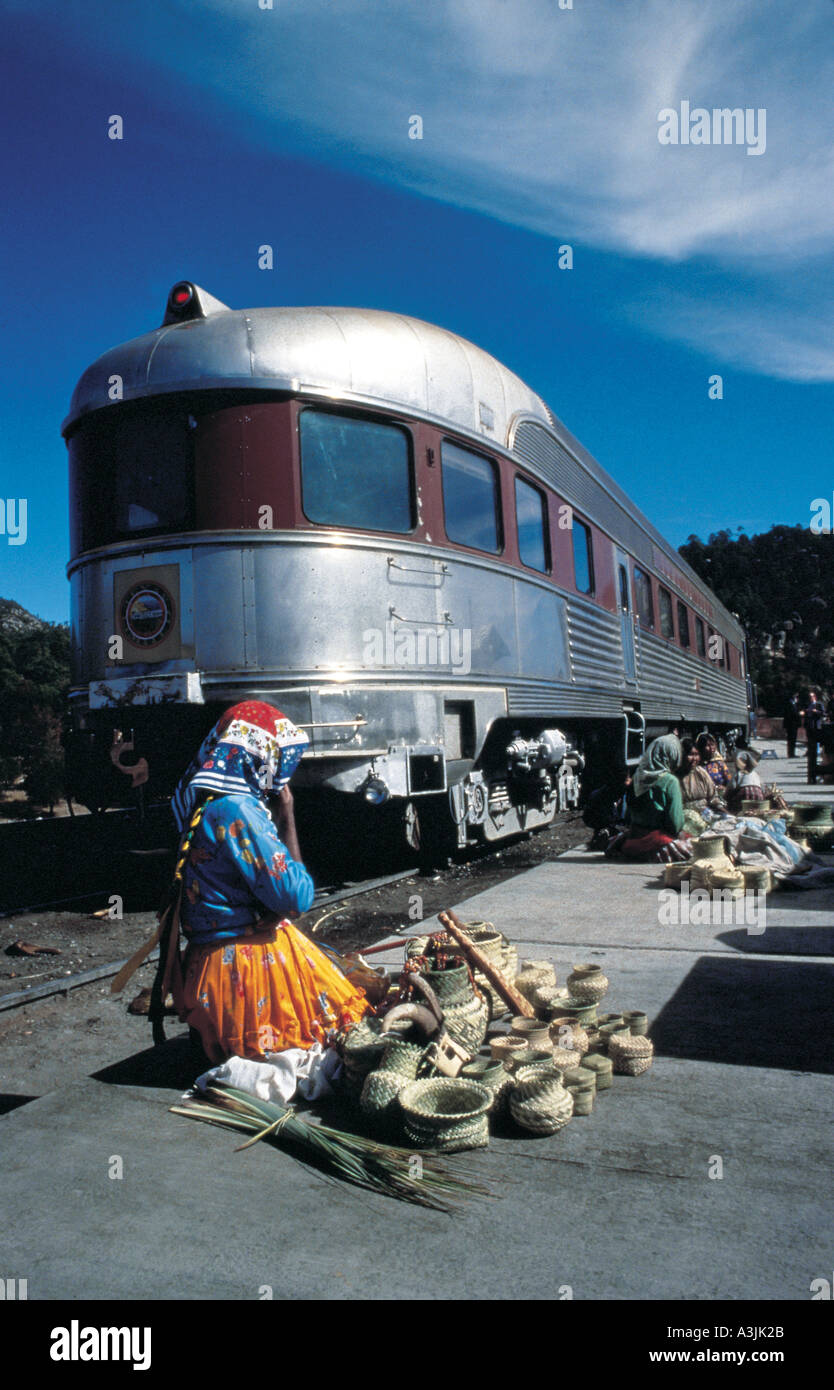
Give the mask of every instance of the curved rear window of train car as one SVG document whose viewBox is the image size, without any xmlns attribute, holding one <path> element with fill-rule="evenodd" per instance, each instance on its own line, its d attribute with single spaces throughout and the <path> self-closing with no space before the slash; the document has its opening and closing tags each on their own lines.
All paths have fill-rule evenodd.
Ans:
<svg viewBox="0 0 834 1390">
<path fill-rule="evenodd" d="M 442 467 L 442 480 L 446 534 L 449 540 L 471 548 L 498 554 L 502 547 L 497 470 L 491 460 L 444 439 L 441 447 Z"/>
<path fill-rule="evenodd" d="M 92 415 L 84 421 L 68 440 L 71 508 L 71 542 L 73 554 L 137 535 L 164 534 L 193 529 L 193 422 L 187 410 L 171 401 L 157 401 L 136 406 L 126 405 Z"/>
<path fill-rule="evenodd" d="M 527 483 L 519 474 L 515 477 L 515 500 L 518 543 L 520 559 L 525 566 L 543 573 L 549 573 L 551 565 L 546 500 L 540 490 Z"/>
<path fill-rule="evenodd" d="M 382 532 L 407 533 L 414 528 L 414 510 L 410 440 L 408 433 L 400 427 L 367 419 L 304 408 L 299 415 L 302 492 L 302 504 L 305 516 L 316 524 Z"/>
<path fill-rule="evenodd" d="M 634 585 L 636 605 L 641 625 L 649 629 L 654 630 L 654 608 L 651 583 L 650 577 L 635 564 L 634 569 Z"/>
</svg>

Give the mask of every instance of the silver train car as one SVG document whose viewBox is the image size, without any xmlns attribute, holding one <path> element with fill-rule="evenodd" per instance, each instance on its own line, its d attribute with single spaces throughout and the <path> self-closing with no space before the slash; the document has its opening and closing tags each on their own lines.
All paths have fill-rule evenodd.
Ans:
<svg viewBox="0 0 834 1390">
<path fill-rule="evenodd" d="M 458 846 L 535 829 L 578 800 L 583 765 L 594 778 L 606 765 L 633 766 L 649 737 L 668 729 L 742 731 L 748 724 L 744 634 L 739 624 L 535 393 L 495 358 L 447 330 L 399 314 L 343 308 L 229 308 L 189 281 L 173 286 L 161 327 L 105 353 L 79 379 L 64 427 L 70 465 L 73 688 L 68 758 L 73 795 L 93 808 L 131 799 L 140 785 L 151 798 L 167 796 L 200 739 L 224 707 L 246 698 L 269 700 L 307 730 L 312 742 L 293 783 L 348 807 L 362 803 L 396 810 L 408 839 L 448 832 Z"/>
</svg>

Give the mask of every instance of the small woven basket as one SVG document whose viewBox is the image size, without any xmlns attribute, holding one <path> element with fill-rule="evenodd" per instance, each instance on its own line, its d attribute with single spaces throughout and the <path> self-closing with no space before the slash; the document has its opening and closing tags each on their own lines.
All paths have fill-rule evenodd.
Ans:
<svg viewBox="0 0 834 1390">
<path fill-rule="evenodd" d="M 416 1078 L 419 1064 L 424 1050 L 421 1045 L 407 1042 L 397 1038 L 391 1038 L 386 1044 L 376 1073 L 396 1074 L 408 1081 Z"/>
<path fill-rule="evenodd" d="M 509 1111 L 515 1123 L 524 1129 L 536 1134 L 552 1134 L 565 1126 L 573 1115 L 573 1098 L 563 1085 L 559 1074 L 554 1069 L 550 1072 L 533 1068 L 521 1068 L 515 1076 L 515 1084 L 509 1095 Z"/>
<path fill-rule="evenodd" d="M 570 1051 L 574 1050 L 584 1054 L 589 1050 L 589 1032 L 575 1021 L 571 1016 L 560 1015 L 550 1021 L 549 1028 L 550 1037 L 554 1047 L 558 1046 Z"/>
<path fill-rule="evenodd" d="M 359 1104 L 361 1112 L 376 1125 L 391 1129 L 398 1119 L 397 1096 L 402 1089 L 409 1084 L 408 1079 L 396 1073 L 372 1072 L 366 1077 L 362 1087 Z"/>
<path fill-rule="evenodd" d="M 650 1038 L 643 1036 L 636 1036 L 628 1034 L 614 1034 L 609 1041 L 609 1053 L 615 1073 L 636 1076 L 648 1070 L 652 1064 L 654 1048 Z"/>
<path fill-rule="evenodd" d="M 476 1053 L 484 1041 L 490 1019 L 490 1005 L 487 998 L 470 991 L 470 997 L 461 1003 L 443 1006 L 446 1029 L 453 1040 L 472 1054 Z"/>
<path fill-rule="evenodd" d="M 507 1064 L 511 1063 L 514 1057 L 524 1053 L 529 1050 L 526 1040 L 515 1034 L 508 1034 L 495 1037 L 490 1039 L 490 1049 L 493 1059 Z"/>
<path fill-rule="evenodd" d="M 544 1050 L 550 1047 L 551 1043 L 548 1023 L 541 1020 L 518 1016 L 513 1018 L 511 1026 L 511 1034 L 521 1037 L 527 1042 L 530 1047 L 539 1050 Z"/>
<path fill-rule="evenodd" d="M 554 1047 L 552 1055 L 552 1062 L 555 1069 L 561 1073 L 568 1069 L 578 1066 L 581 1061 L 581 1053 L 577 1050 L 567 1049 L 560 1047 Z"/>
<path fill-rule="evenodd" d="M 478 1057 L 472 1063 L 465 1065 L 460 1074 L 461 1078 L 474 1081 L 492 1091 L 493 1100 L 489 1111 L 490 1115 L 496 1115 L 504 1109 L 508 1093 L 513 1084 L 512 1076 L 502 1061 L 496 1061 L 490 1058 Z"/>
<path fill-rule="evenodd" d="M 629 1011 L 623 1014 L 623 1021 L 628 1027 L 631 1034 L 635 1036 L 643 1036 L 647 1034 L 648 1030 L 648 1017 L 645 1012 L 639 1011 Z"/>
<path fill-rule="evenodd" d="M 572 998 L 581 1004 L 596 1004 L 608 991 L 609 983 L 600 966 L 592 963 L 575 964 L 567 982 L 567 987 Z"/>
<path fill-rule="evenodd" d="M 612 1086 L 613 1063 L 611 1059 L 599 1053 L 587 1054 L 582 1060 L 582 1068 L 595 1072 L 596 1080 L 596 1091 L 599 1092 Z"/>
<path fill-rule="evenodd" d="M 398 1101 L 403 1118 L 404 1132 L 409 1141 L 419 1147 L 428 1147 L 447 1152 L 487 1146 L 489 1137 L 488 1114 L 494 1102 L 494 1096 L 489 1088 L 472 1080 L 439 1078 L 412 1082 L 399 1092 Z"/>
<path fill-rule="evenodd" d="M 538 988 L 548 986 L 555 989 L 557 985 L 556 973 L 554 968 L 549 962 L 534 960 L 523 960 L 514 981 L 515 989 L 532 1004 L 534 991 Z"/>
</svg>

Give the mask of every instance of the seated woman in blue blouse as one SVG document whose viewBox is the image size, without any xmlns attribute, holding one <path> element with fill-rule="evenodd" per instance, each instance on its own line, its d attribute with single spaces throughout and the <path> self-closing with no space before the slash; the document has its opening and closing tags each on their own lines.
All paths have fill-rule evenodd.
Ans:
<svg viewBox="0 0 834 1390">
<path fill-rule="evenodd" d="M 208 736 L 176 790 L 171 806 L 183 838 L 176 872 L 181 883 L 180 922 L 189 946 L 180 970 L 171 954 L 170 986 L 181 1017 L 199 1034 L 205 1053 L 214 1064 L 232 1055 L 262 1060 L 266 1054 L 294 1047 L 308 1048 L 358 1020 L 370 1007 L 363 993 L 348 982 L 322 951 L 286 918 L 312 907 L 314 886 L 301 858 L 289 781 L 308 743 L 307 736 L 271 705 L 247 701 L 227 711 Z M 268 802 L 276 797 L 274 821 Z"/>
</svg>

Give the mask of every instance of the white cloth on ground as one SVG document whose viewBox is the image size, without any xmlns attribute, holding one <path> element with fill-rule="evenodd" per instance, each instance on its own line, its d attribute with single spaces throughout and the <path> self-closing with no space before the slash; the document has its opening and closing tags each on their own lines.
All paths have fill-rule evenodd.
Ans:
<svg viewBox="0 0 834 1390">
<path fill-rule="evenodd" d="M 304 1100 L 314 1100 L 331 1093 L 332 1084 L 341 1072 L 341 1061 L 334 1049 L 325 1049 L 319 1042 L 308 1049 L 292 1049 L 268 1054 L 268 1061 L 257 1061 L 234 1056 L 198 1077 L 194 1084 L 197 1089 L 203 1091 L 212 1080 L 220 1080 L 259 1099 L 287 1104 L 297 1092 Z"/>
</svg>

